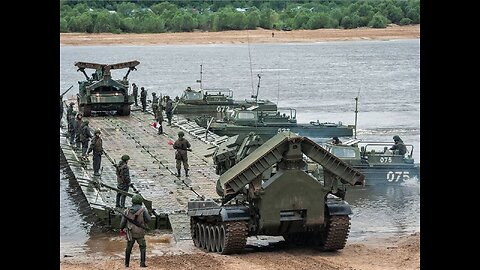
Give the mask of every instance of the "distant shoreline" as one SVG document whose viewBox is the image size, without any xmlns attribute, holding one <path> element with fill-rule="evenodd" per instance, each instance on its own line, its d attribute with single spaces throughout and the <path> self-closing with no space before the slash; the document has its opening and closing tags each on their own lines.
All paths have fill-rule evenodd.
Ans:
<svg viewBox="0 0 480 270">
<path fill-rule="evenodd" d="M 198 44 L 236 44 L 259 43 L 307 43 L 329 41 L 381 40 L 410 39 L 420 39 L 420 25 L 415 25 L 401 26 L 393 25 L 383 29 L 366 28 L 346 29 L 332 29 L 300 30 L 284 31 L 260 29 L 254 30 L 225 31 L 221 32 L 193 32 L 171 33 L 145 34 L 119 34 L 103 33 L 97 34 L 75 33 L 60 33 L 60 46 L 67 46 L 117 45 L 167 45 Z"/>
</svg>

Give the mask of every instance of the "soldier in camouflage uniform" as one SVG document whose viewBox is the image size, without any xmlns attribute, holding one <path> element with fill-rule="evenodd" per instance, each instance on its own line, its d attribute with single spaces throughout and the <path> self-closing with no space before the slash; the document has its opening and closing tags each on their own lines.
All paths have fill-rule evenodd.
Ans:
<svg viewBox="0 0 480 270">
<path fill-rule="evenodd" d="M 157 97 L 155 92 L 153 92 L 152 95 L 152 110 L 156 119 L 157 116 L 158 110 L 158 97 Z"/>
<path fill-rule="evenodd" d="M 191 147 L 190 143 L 184 138 L 184 134 L 181 130 L 179 133 L 178 131 L 178 140 L 173 144 L 173 148 L 176 149 L 175 157 L 176 161 L 176 167 L 178 172 L 177 176 L 180 177 L 181 175 L 181 165 L 183 162 L 183 165 L 185 170 L 185 174 L 188 178 L 188 173 L 189 167 L 188 162 L 187 151 L 191 151 L 190 147 Z"/>
<path fill-rule="evenodd" d="M 122 155 L 121 160 L 117 166 L 116 164 L 117 182 L 117 188 L 123 191 L 128 192 L 131 181 L 129 172 L 129 168 L 127 164 L 130 157 L 127 155 Z M 125 207 L 125 203 L 126 195 L 123 194 L 119 192 L 117 192 L 116 199 L 116 207 L 120 207 L 124 208 Z"/>
<path fill-rule="evenodd" d="M 141 87 L 141 95 L 140 99 L 142 104 L 142 111 L 145 112 L 146 112 L 146 107 L 147 91 L 143 88 L 145 87 Z"/>
<path fill-rule="evenodd" d="M 96 176 L 100 176 L 99 169 L 100 171 L 101 163 L 101 156 L 103 153 L 103 145 L 102 147 L 103 142 L 101 136 L 100 138 L 101 131 L 97 129 L 94 133 L 94 137 L 91 142 L 89 148 L 87 152 L 87 155 L 91 152 L 93 151 L 93 163 L 94 175 Z"/>
<path fill-rule="evenodd" d="M 164 117 L 163 119 L 163 114 L 162 110 L 158 110 L 155 120 L 158 122 L 158 135 L 163 134 L 163 123 Z"/>
<path fill-rule="evenodd" d="M 132 85 L 133 89 L 132 94 L 134 96 L 135 106 L 138 106 L 138 87 L 134 82 Z"/>
<path fill-rule="evenodd" d="M 122 218 L 120 223 L 120 227 L 122 231 L 127 230 L 127 245 L 125 253 L 125 266 L 129 268 L 130 257 L 133 246 L 136 240 L 137 244 L 138 243 L 140 251 L 140 267 L 147 267 L 145 263 L 146 259 L 146 251 L 145 230 L 142 228 L 129 221 L 122 214 Z M 126 209 L 124 213 L 128 218 L 135 221 L 140 225 L 144 227 L 151 221 L 151 217 L 146 209 L 142 206 L 143 200 L 142 196 L 136 193 L 132 198 L 132 206 Z"/>
<path fill-rule="evenodd" d="M 405 144 L 404 144 L 402 139 L 397 135 L 393 136 L 393 138 L 395 144 L 389 149 L 392 150 L 395 154 L 395 150 L 398 150 L 398 154 L 401 155 L 405 155 L 407 151 Z"/>
<path fill-rule="evenodd" d="M 92 137 L 93 137 L 90 130 L 89 125 L 89 121 L 87 120 L 85 121 L 84 121 L 81 129 L 80 138 L 82 145 L 82 157 L 86 158 L 86 154 L 89 146 L 89 142 Z"/>
<path fill-rule="evenodd" d="M 81 145 L 80 135 L 81 131 L 83 114 L 82 113 L 78 113 L 75 119 L 74 125 L 75 137 L 75 147 L 78 149 L 80 149 Z"/>
<path fill-rule="evenodd" d="M 166 96 L 166 103 L 165 110 L 168 121 L 168 124 L 166 124 L 170 127 L 173 114 L 173 103 L 169 96 Z"/>
<path fill-rule="evenodd" d="M 74 126 L 76 111 L 74 111 L 73 107 L 74 103 L 72 101 L 69 105 L 69 107 L 67 110 L 67 114 L 68 132 L 68 136 L 70 140 L 70 144 L 73 145 L 74 143 L 74 139 L 75 135 L 74 130 Z"/>
</svg>

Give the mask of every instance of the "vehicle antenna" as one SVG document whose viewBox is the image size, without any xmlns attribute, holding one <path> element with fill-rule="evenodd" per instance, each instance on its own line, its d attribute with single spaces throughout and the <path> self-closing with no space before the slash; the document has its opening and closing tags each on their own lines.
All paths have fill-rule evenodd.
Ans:
<svg viewBox="0 0 480 270">
<path fill-rule="evenodd" d="M 358 138 L 357 137 L 356 134 L 357 136 L 357 122 L 358 106 L 358 102 L 360 90 L 359 88 L 357 95 L 357 97 L 355 97 L 355 122 L 354 135 L 354 139 Z"/>
<path fill-rule="evenodd" d="M 201 63 L 200 66 L 200 80 L 196 80 L 197 83 L 200 83 L 200 89 L 204 89 L 202 87 L 202 76 L 203 72 L 202 69 L 203 65 Z"/>
<path fill-rule="evenodd" d="M 278 107 L 279 101 L 279 96 L 280 92 L 279 83 L 279 77 L 280 79 L 279 75 L 279 71 L 277 69 L 277 103 L 276 101 Z"/>
<path fill-rule="evenodd" d="M 257 90 L 256 95 L 252 96 L 252 98 L 255 98 L 255 104 L 257 104 L 258 98 L 258 94 L 260 86 L 260 82 L 261 78 L 260 74 L 257 74 L 258 79 Z"/>
<path fill-rule="evenodd" d="M 254 89 L 253 76 L 252 65 L 251 56 L 250 47 L 249 36 L 249 32 L 247 29 L 247 41 L 249 57 L 250 70 L 251 76 L 251 80 L 252 96 L 250 97 L 254 98 Z"/>
</svg>

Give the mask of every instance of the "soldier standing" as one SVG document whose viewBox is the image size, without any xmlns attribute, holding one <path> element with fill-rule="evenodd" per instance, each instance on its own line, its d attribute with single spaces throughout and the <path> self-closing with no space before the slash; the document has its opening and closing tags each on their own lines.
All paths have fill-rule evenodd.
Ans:
<svg viewBox="0 0 480 270">
<path fill-rule="evenodd" d="M 136 193 L 132 198 L 132 206 L 128 208 L 124 211 L 125 216 L 122 215 L 122 218 L 120 223 L 120 227 L 123 232 L 126 227 L 127 240 L 127 244 L 125 252 L 125 267 L 129 267 L 130 257 L 133 246 L 136 240 L 137 244 L 138 243 L 140 251 L 140 267 L 147 267 L 145 263 L 146 259 L 146 250 L 145 231 L 146 225 L 151 221 L 151 217 L 146 209 L 142 206 L 143 200 L 142 196 Z"/>
<path fill-rule="evenodd" d="M 99 169 L 100 171 L 101 161 L 101 156 L 103 153 L 102 139 L 100 136 L 101 132 L 98 128 L 94 133 L 94 137 L 91 142 L 89 148 L 87 152 L 87 157 L 89 153 L 93 151 L 93 163 L 94 175 L 96 176 L 100 176 Z"/>
<path fill-rule="evenodd" d="M 169 96 L 166 96 L 167 101 L 166 102 L 165 110 L 168 121 L 168 124 L 166 124 L 170 127 L 173 114 L 173 103 Z"/>
<path fill-rule="evenodd" d="M 141 87 L 141 95 L 140 99 L 142 104 L 142 111 L 145 112 L 146 112 L 146 105 L 147 91 L 143 88 L 145 87 Z"/>
<path fill-rule="evenodd" d="M 133 89 L 132 94 L 134 97 L 135 102 L 135 106 L 138 106 L 138 87 L 134 82 L 132 85 Z"/>
<path fill-rule="evenodd" d="M 81 146 L 81 141 L 80 137 L 82 125 L 82 121 L 83 115 L 84 114 L 78 113 L 75 120 L 74 124 L 75 138 L 75 145 L 78 150 Z"/>
<path fill-rule="evenodd" d="M 73 108 L 74 103 L 72 102 L 71 101 L 67 110 L 67 115 L 68 131 L 68 135 L 70 140 L 70 144 L 73 145 L 74 139 L 74 124 L 76 112 Z"/>
<path fill-rule="evenodd" d="M 155 118 L 157 117 L 158 109 L 158 97 L 157 97 L 155 92 L 153 92 L 152 95 L 152 111 L 154 112 Z"/>
<path fill-rule="evenodd" d="M 116 164 L 117 184 L 117 188 L 127 193 L 131 182 L 129 171 L 129 168 L 127 164 L 130 157 L 127 155 L 122 155 L 121 160 L 117 166 Z M 126 195 L 123 194 L 119 192 L 117 192 L 116 199 L 116 207 L 120 207 L 125 208 L 125 203 Z"/>
<path fill-rule="evenodd" d="M 163 123 L 164 117 L 163 119 L 163 114 L 162 110 L 159 109 L 158 111 L 155 119 L 158 123 L 158 135 L 163 134 Z"/>
<path fill-rule="evenodd" d="M 178 138 L 173 145 L 173 148 L 176 149 L 175 157 L 176 161 L 176 167 L 178 172 L 177 176 L 180 177 L 181 175 L 181 164 L 183 161 L 183 165 L 185 170 L 185 174 L 188 178 L 188 173 L 189 167 L 188 162 L 187 151 L 191 151 L 190 147 L 191 147 L 190 143 L 184 137 L 184 132 L 180 131 L 179 133 L 178 131 Z"/>
<path fill-rule="evenodd" d="M 89 125 L 89 121 L 87 120 L 83 122 L 83 124 L 80 135 L 80 139 L 82 143 L 82 157 L 86 158 L 87 151 L 89 146 L 89 142 L 92 137 L 93 137 L 90 130 Z"/>
</svg>

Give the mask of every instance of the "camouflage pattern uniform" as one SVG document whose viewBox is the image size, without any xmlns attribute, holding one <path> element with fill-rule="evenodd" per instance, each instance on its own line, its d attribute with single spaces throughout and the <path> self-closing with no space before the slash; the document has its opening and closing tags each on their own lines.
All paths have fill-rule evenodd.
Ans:
<svg viewBox="0 0 480 270">
<path fill-rule="evenodd" d="M 131 181 L 129 172 L 129 168 L 127 164 L 128 160 L 130 159 L 128 155 L 124 155 L 119 163 L 116 167 L 117 173 L 117 188 L 123 191 L 128 192 Z M 124 208 L 125 207 L 125 203 L 126 195 L 122 194 L 123 193 L 118 192 L 116 196 L 116 207 L 120 207 Z"/>
<path fill-rule="evenodd" d="M 140 99 L 142 104 L 142 111 L 145 112 L 146 112 L 146 105 L 147 91 L 143 88 L 145 87 L 141 87 L 141 95 Z"/>
<path fill-rule="evenodd" d="M 135 106 L 138 106 L 138 86 L 134 83 L 132 84 L 133 88 L 132 95 L 134 96 L 135 104 Z"/>
<path fill-rule="evenodd" d="M 397 135 L 396 134 L 393 138 L 393 139 L 395 142 L 395 144 L 389 149 L 393 151 L 398 150 L 398 154 L 401 155 L 405 155 L 407 151 L 405 144 L 404 144 L 402 139 Z"/>
<path fill-rule="evenodd" d="M 155 118 L 157 117 L 158 109 L 158 97 L 157 97 L 155 92 L 153 93 L 152 94 L 152 110 L 155 116 Z"/>
<path fill-rule="evenodd" d="M 83 122 L 83 126 L 82 126 L 80 135 L 80 139 L 82 143 L 82 156 L 86 156 L 87 151 L 89 146 L 89 142 L 92 137 L 93 137 L 90 130 L 89 125 L 89 121 L 87 120 Z"/>
<path fill-rule="evenodd" d="M 158 122 L 158 134 L 163 134 L 163 123 L 164 117 L 163 119 L 163 114 L 162 110 L 158 110 L 155 120 Z"/>
<path fill-rule="evenodd" d="M 179 138 L 173 145 L 173 148 L 176 149 L 175 157 L 176 161 L 176 167 L 178 172 L 177 176 L 180 177 L 181 175 L 181 165 L 183 162 L 183 164 L 185 171 L 186 176 L 188 176 L 188 172 L 189 168 L 188 162 L 187 151 L 191 151 L 190 147 L 191 147 L 190 143 L 184 138 L 184 134 L 181 130 L 178 134 Z"/>
<path fill-rule="evenodd" d="M 74 124 L 75 138 L 75 144 L 76 148 L 80 148 L 81 147 L 80 132 L 81 134 L 82 122 L 83 122 L 82 119 L 83 115 L 80 113 L 76 116 Z"/>
<path fill-rule="evenodd" d="M 171 99 L 167 95 L 167 100 L 165 110 L 168 121 L 168 124 L 170 127 L 173 114 L 173 103 Z"/>
<path fill-rule="evenodd" d="M 145 231 L 129 221 L 122 215 L 122 218 L 120 224 L 121 229 L 127 228 L 127 235 L 130 234 L 132 238 L 127 238 L 127 245 L 125 253 L 125 266 L 129 268 L 130 257 L 135 241 L 138 243 L 140 251 L 140 267 L 147 267 L 145 263 L 146 259 L 146 242 L 144 237 Z M 127 216 L 131 219 L 137 221 L 141 225 L 145 227 L 151 220 L 151 216 L 149 215 L 147 210 L 142 206 L 143 199 L 138 193 L 132 197 L 132 206 L 126 209 L 124 213 Z"/>
<path fill-rule="evenodd" d="M 95 177 L 100 175 L 99 171 L 101 166 L 101 156 L 103 153 L 103 148 L 102 144 L 103 142 L 101 137 L 100 136 L 101 133 L 100 130 L 95 130 L 95 135 L 91 141 L 87 154 L 88 154 L 93 151 L 93 165 L 94 173 Z"/>
<path fill-rule="evenodd" d="M 67 114 L 68 132 L 68 136 L 70 140 L 70 144 L 73 145 L 74 141 L 74 136 L 75 138 L 74 131 L 74 123 L 75 119 L 76 111 L 74 111 L 72 102 L 67 110 Z"/>
</svg>

